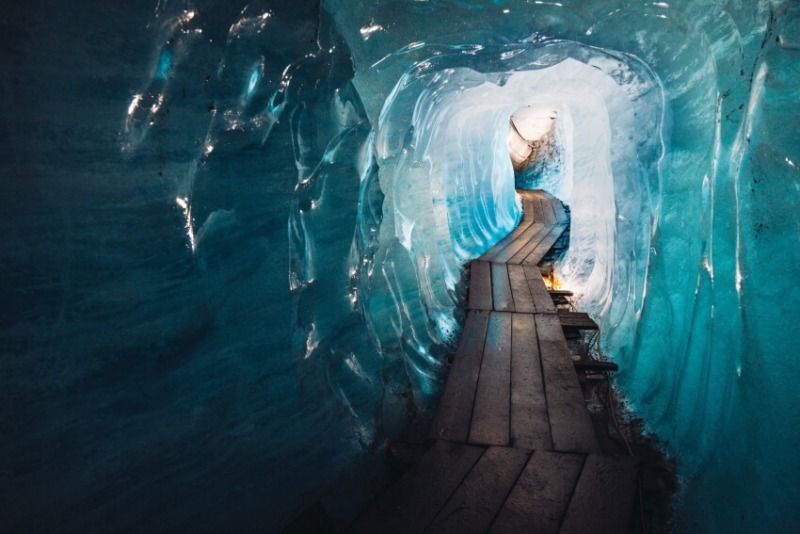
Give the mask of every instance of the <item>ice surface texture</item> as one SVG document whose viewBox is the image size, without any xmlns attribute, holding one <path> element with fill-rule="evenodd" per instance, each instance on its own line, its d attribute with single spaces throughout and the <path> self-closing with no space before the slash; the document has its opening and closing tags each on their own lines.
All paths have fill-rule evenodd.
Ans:
<svg viewBox="0 0 800 534">
<path fill-rule="evenodd" d="M 413 317 L 410 326 L 420 329 L 419 319 L 437 327 L 431 339 L 443 338 L 435 332 L 452 330 L 453 293 L 462 265 L 481 254 L 516 225 L 521 217 L 507 145 L 507 126 L 510 115 L 521 106 L 545 102 L 559 108 L 565 161 L 558 173 L 542 184 L 574 208 L 570 249 L 558 272 L 564 284 L 579 294 L 586 308 L 618 325 L 614 333 L 628 332 L 641 306 L 652 232 L 658 215 L 659 182 L 657 165 L 662 152 L 663 93 L 659 84 L 647 67 L 631 55 L 609 53 L 570 41 L 547 41 L 534 44 L 415 47 L 419 54 L 426 47 L 432 55 L 406 72 L 398 81 L 383 106 L 376 130 L 375 151 L 385 197 L 379 249 L 392 264 L 410 262 L 415 272 L 393 278 L 408 286 L 406 280 L 417 280 L 424 315 Z M 402 303 L 371 309 L 370 319 L 383 325 Z M 383 68 L 391 69 L 390 62 L 410 63 L 402 52 L 380 62 Z M 429 366 L 416 365 L 416 372 L 424 374 Z M 649 129 L 636 129 L 637 121 L 650 125 Z M 416 343 L 418 352 L 426 352 L 426 344 Z M 400 294 L 403 287 L 394 287 L 391 293 Z"/>
<path fill-rule="evenodd" d="M 619 383 L 632 406 L 680 459 L 686 485 L 676 520 L 690 531 L 800 531 L 793 488 L 800 483 L 796 352 L 800 295 L 794 280 L 798 270 L 800 106 L 798 11 L 791 2 L 453 1 L 228 2 L 164 0 L 125 8 L 95 1 L 74 6 L 40 0 L 7 9 L 1 21 L 2 103 L 0 261 L 0 486 L 11 497 L 0 499 L 0 517 L 16 529 L 275 530 L 318 498 L 341 525 L 381 480 L 374 453 L 414 410 L 430 411 L 458 333 L 461 266 L 501 237 L 520 218 L 506 142 L 509 114 L 528 103 L 558 106 L 562 165 L 541 183 L 572 209 L 571 246 L 557 274 L 602 324 L 604 350 L 620 363 Z"/>
</svg>

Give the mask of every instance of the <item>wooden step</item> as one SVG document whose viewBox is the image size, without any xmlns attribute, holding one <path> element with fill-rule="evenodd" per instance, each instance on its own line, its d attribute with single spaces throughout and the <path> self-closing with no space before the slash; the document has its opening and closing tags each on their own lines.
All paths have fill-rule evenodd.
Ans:
<svg viewBox="0 0 800 534">
<path fill-rule="evenodd" d="M 613 362 L 588 359 L 582 359 L 580 360 L 575 360 L 573 363 L 576 370 L 583 370 L 593 372 L 614 372 L 618 371 L 618 365 Z"/>
<path fill-rule="evenodd" d="M 563 328 L 597 330 L 599 328 L 597 324 L 588 314 L 581 312 L 574 312 L 559 310 L 558 315 Z"/>
</svg>

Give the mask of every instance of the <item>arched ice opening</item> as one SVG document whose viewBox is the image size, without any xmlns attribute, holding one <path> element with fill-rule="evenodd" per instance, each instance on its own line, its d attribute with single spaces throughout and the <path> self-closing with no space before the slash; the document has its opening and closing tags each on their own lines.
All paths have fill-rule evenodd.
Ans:
<svg viewBox="0 0 800 534">
<path fill-rule="evenodd" d="M 383 104 L 375 134 L 374 145 L 381 189 L 385 195 L 378 254 L 389 268 L 383 274 L 387 288 L 396 302 L 387 308 L 376 291 L 366 299 L 375 300 L 368 317 L 385 348 L 397 342 L 397 332 L 404 332 L 406 346 L 417 347 L 409 354 L 424 392 L 439 363 L 424 348 L 455 329 L 455 288 L 465 263 L 481 254 L 516 226 L 521 216 L 513 159 L 529 162 L 536 143 L 551 155 L 546 171 L 522 187 L 543 189 L 562 200 L 571 210 L 570 248 L 556 266 L 556 276 L 578 296 L 581 306 L 621 335 L 634 324 L 643 300 L 651 233 L 657 215 L 658 163 L 662 148 L 661 131 L 664 103 L 660 84 L 646 65 L 633 56 L 607 52 L 569 41 L 555 41 L 543 45 L 521 44 L 480 50 L 474 54 L 439 54 L 405 72 Z M 424 323 L 413 321 L 407 310 L 424 310 Z M 417 287 L 411 289 L 397 282 L 402 279 L 416 279 Z M 519 134 L 510 136 L 512 115 Z"/>
</svg>

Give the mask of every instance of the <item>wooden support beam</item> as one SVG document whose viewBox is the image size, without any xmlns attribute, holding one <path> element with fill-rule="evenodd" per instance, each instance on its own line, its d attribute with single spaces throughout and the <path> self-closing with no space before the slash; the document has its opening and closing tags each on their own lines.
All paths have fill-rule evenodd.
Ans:
<svg viewBox="0 0 800 534">
<path fill-rule="evenodd" d="M 585 359 L 580 360 L 576 360 L 573 362 L 576 370 L 583 370 L 593 372 L 614 372 L 618 371 L 618 365 L 613 362 Z"/>
<path fill-rule="evenodd" d="M 558 313 L 558 317 L 561 322 L 562 327 L 567 328 L 596 330 L 599 328 L 597 324 L 588 314 L 581 312 L 572 312 L 560 310 Z"/>
</svg>

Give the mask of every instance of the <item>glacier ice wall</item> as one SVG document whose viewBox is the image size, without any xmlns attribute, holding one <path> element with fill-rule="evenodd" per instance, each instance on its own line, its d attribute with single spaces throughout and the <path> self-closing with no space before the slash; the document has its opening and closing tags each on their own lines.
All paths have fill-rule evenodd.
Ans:
<svg viewBox="0 0 800 534">
<path fill-rule="evenodd" d="M 376 453 L 415 411 L 430 412 L 459 329 L 462 265 L 514 226 L 520 214 L 505 142 L 509 115 L 528 102 L 559 106 L 564 165 L 542 185 L 571 205 L 571 246 L 557 273 L 603 325 L 603 349 L 621 364 L 618 382 L 631 405 L 680 459 L 685 488 L 677 516 L 679 528 L 695 531 L 768 531 L 800 528 L 793 487 L 798 484 L 796 362 L 798 294 L 798 161 L 800 13 L 793 2 L 764 1 L 410 1 L 242 2 L 159 0 L 126 7 L 93 1 L 73 5 L 37 0 L 0 11 L 1 79 L 0 218 L 0 436 L 0 517 L 13 529 L 277 529 L 318 498 L 341 525 L 386 477 Z"/>
</svg>

